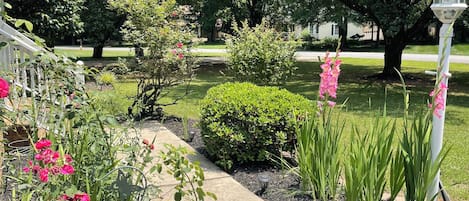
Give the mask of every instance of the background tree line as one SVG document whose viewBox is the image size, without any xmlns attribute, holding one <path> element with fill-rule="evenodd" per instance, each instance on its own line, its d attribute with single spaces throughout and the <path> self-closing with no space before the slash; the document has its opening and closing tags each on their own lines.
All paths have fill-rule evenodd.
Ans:
<svg viewBox="0 0 469 201">
<path fill-rule="evenodd" d="M 258 25 L 265 18 L 270 25 L 283 32 L 291 31 L 291 27 L 296 24 L 305 25 L 309 23 L 316 23 L 335 22 L 339 27 L 339 34 L 342 39 L 342 44 L 347 46 L 347 26 L 349 22 L 361 23 L 370 22 L 376 25 L 382 30 L 384 37 L 385 58 L 382 78 L 396 77 L 395 68 L 400 70 L 402 52 L 406 46 L 424 33 L 430 23 L 438 23 L 430 8 L 431 1 L 425 0 L 408 1 L 404 0 L 387 1 L 363 0 L 216 0 L 177 0 L 178 5 L 189 5 L 192 14 L 202 30 L 203 36 L 207 37 L 209 41 L 214 39 L 215 21 L 220 18 L 223 22 L 222 32 L 233 33 L 231 26 L 233 22 L 239 24 L 246 19 L 251 27 Z M 56 0 L 52 1 L 38 0 L 8 0 L 13 8 L 7 11 L 12 17 L 30 20 L 34 25 L 34 33 L 47 40 L 47 45 L 52 47 L 59 41 L 63 41 L 68 38 L 83 38 L 94 47 L 93 57 L 98 58 L 102 57 L 102 49 L 110 40 L 121 41 L 120 27 L 127 17 L 109 8 L 107 0 Z M 466 43 L 469 30 L 469 11 L 465 11 L 455 24 L 455 30 L 456 38 Z"/>
</svg>

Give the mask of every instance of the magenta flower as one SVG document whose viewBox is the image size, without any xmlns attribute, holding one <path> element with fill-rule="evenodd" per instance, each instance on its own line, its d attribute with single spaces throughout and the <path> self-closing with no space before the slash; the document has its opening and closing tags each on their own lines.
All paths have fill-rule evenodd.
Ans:
<svg viewBox="0 0 469 201">
<path fill-rule="evenodd" d="M 45 183 L 48 182 L 49 170 L 46 168 L 42 169 L 39 172 L 39 177 L 40 181 Z"/>
<path fill-rule="evenodd" d="M 23 171 L 24 173 L 28 173 L 32 170 L 28 167 L 23 167 Z"/>
<path fill-rule="evenodd" d="M 338 78 L 340 74 L 340 66 L 342 61 L 340 59 L 336 59 L 333 63 L 332 60 L 329 56 L 329 52 L 327 52 L 325 58 L 325 62 L 321 65 L 322 71 L 320 75 L 321 78 L 319 92 L 319 97 L 322 99 L 326 99 L 326 96 L 333 97 L 331 98 L 336 98 L 336 93 L 338 86 Z"/>
<path fill-rule="evenodd" d="M 61 174 L 65 175 L 69 175 L 74 173 L 74 169 L 73 166 L 69 165 L 65 164 L 67 165 L 63 165 L 60 172 L 61 172 Z"/>
<path fill-rule="evenodd" d="M 0 98 L 4 98 L 8 96 L 9 92 L 9 85 L 7 81 L 2 78 L 0 78 Z"/>
<path fill-rule="evenodd" d="M 183 43 L 179 42 L 175 45 L 179 48 L 182 48 L 183 47 Z"/>
<path fill-rule="evenodd" d="M 50 140 L 44 139 L 42 139 L 37 142 L 35 144 L 36 149 L 40 150 L 46 148 L 50 147 L 52 144 Z"/>
<path fill-rule="evenodd" d="M 444 93 L 446 92 L 448 88 L 446 84 L 442 83 L 440 83 L 440 84 L 436 90 L 435 92 L 435 89 L 430 92 L 429 96 L 433 97 L 434 102 L 431 104 L 428 105 L 430 106 L 428 107 L 433 108 L 433 114 L 439 118 L 443 117 L 442 116 L 442 112 L 445 108 L 445 101 L 443 97 Z"/>
<path fill-rule="evenodd" d="M 332 108 L 333 107 L 336 105 L 336 102 L 330 101 L 326 101 L 328 102 L 328 106 Z"/>
<path fill-rule="evenodd" d="M 73 161 L 72 157 L 68 154 L 65 154 L 64 158 L 65 156 L 65 162 L 68 163 L 72 163 Z"/>
<path fill-rule="evenodd" d="M 88 194 L 84 193 L 80 194 L 78 193 L 74 195 L 74 200 L 81 201 L 90 201 L 90 198 Z"/>
</svg>

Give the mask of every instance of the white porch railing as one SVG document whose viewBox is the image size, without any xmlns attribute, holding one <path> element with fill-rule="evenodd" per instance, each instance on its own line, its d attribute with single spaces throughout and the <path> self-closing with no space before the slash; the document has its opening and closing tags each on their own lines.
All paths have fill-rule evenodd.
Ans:
<svg viewBox="0 0 469 201">
<path fill-rule="evenodd" d="M 60 96 L 61 94 L 54 90 L 58 87 L 50 87 L 59 83 L 47 76 L 44 72 L 48 68 L 52 68 L 55 66 L 39 65 L 33 65 L 34 61 L 41 55 L 45 55 L 53 60 L 58 61 L 61 59 L 40 46 L 30 39 L 0 19 L 0 41 L 3 45 L 0 48 L 0 70 L 5 74 L 11 75 L 9 81 L 11 86 L 9 99 L 5 99 L 5 108 L 12 111 L 28 107 L 32 108 L 31 104 L 39 98 L 43 99 L 46 98 L 48 102 L 53 103 L 63 109 L 67 103 L 62 100 L 69 100 Z M 47 125 L 47 117 L 51 114 L 47 114 L 50 109 L 45 105 L 35 105 L 36 112 L 36 116 L 29 115 L 29 119 L 35 118 L 36 126 L 48 129 L 52 127 L 57 131 L 57 126 Z M 76 84 L 80 85 L 84 83 L 84 76 L 81 72 L 71 71 Z"/>
</svg>

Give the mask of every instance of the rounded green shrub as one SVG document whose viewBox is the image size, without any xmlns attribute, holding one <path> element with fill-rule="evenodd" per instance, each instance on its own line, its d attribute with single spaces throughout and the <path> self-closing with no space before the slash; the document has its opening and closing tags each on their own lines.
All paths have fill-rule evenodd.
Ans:
<svg viewBox="0 0 469 201">
<path fill-rule="evenodd" d="M 265 161 L 269 154 L 273 154 L 278 155 L 282 149 L 286 150 L 290 150 L 293 146 L 295 138 L 295 131 L 300 122 L 297 121 L 312 111 L 312 102 L 300 95 L 294 94 L 284 89 L 280 89 L 276 87 L 262 87 L 249 83 L 226 83 L 209 89 L 206 96 L 201 102 L 201 116 L 200 125 L 203 138 L 208 153 L 210 157 L 214 158 L 217 164 L 226 169 L 230 169 L 234 163 L 238 164 L 257 161 Z"/>
</svg>

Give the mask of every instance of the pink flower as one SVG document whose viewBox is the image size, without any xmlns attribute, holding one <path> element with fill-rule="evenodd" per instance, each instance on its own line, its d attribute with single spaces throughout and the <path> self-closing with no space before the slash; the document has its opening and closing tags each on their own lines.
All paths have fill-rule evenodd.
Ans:
<svg viewBox="0 0 469 201">
<path fill-rule="evenodd" d="M 342 62 L 340 59 L 336 59 L 333 64 L 331 57 L 330 59 L 329 54 L 329 52 L 327 52 L 325 58 L 325 62 L 321 66 L 322 70 L 323 70 L 321 74 L 320 75 L 321 79 L 320 81 L 319 96 L 321 99 L 325 99 L 325 96 L 329 96 L 333 98 L 336 98 L 336 93 L 338 86 L 338 78 L 340 74 L 340 66 Z"/>
<path fill-rule="evenodd" d="M 49 170 L 46 168 L 42 169 L 39 172 L 39 177 L 40 181 L 45 183 L 48 182 Z"/>
<path fill-rule="evenodd" d="M 28 167 L 23 167 L 23 171 L 24 173 L 28 173 L 32 170 Z"/>
<path fill-rule="evenodd" d="M 185 56 L 181 53 L 179 53 L 178 56 L 179 59 L 183 59 L 184 57 Z"/>
<path fill-rule="evenodd" d="M 84 193 L 80 194 L 75 194 L 74 196 L 74 200 L 81 201 L 90 201 L 90 198 L 88 194 Z"/>
<path fill-rule="evenodd" d="M 144 139 L 143 142 L 143 144 L 148 145 L 149 145 L 149 140 L 148 139 Z"/>
<path fill-rule="evenodd" d="M 152 145 L 149 145 L 150 150 L 154 150 L 154 144 L 150 144 Z"/>
<path fill-rule="evenodd" d="M 37 174 L 41 169 L 41 167 L 37 165 L 34 165 L 32 168 L 34 174 Z"/>
<path fill-rule="evenodd" d="M 65 164 L 67 165 L 63 165 L 60 172 L 61 172 L 61 174 L 65 175 L 69 175 L 74 173 L 74 169 L 73 166 L 69 165 Z"/>
<path fill-rule="evenodd" d="M 177 53 L 178 52 L 174 49 L 172 49 L 171 52 L 173 55 L 176 55 Z"/>
<path fill-rule="evenodd" d="M 176 17 L 178 15 L 177 11 L 173 11 L 171 14 L 172 17 Z"/>
<path fill-rule="evenodd" d="M 50 140 L 44 139 L 42 139 L 37 142 L 35 144 L 36 149 L 41 150 L 41 149 L 50 147 L 52 144 Z"/>
<path fill-rule="evenodd" d="M 328 106 L 332 108 L 333 107 L 336 105 L 336 102 L 330 101 L 326 101 L 328 102 Z"/>
<path fill-rule="evenodd" d="M 8 96 L 9 92 L 9 85 L 7 81 L 2 78 L 0 78 L 0 98 L 4 98 Z"/>
<path fill-rule="evenodd" d="M 179 48 L 182 48 L 183 47 L 183 43 L 179 42 L 175 45 Z"/>
<path fill-rule="evenodd" d="M 442 116 L 442 112 L 445 108 L 445 100 L 443 96 L 446 92 L 448 88 L 446 84 L 442 83 L 440 83 L 440 85 L 435 89 L 430 92 L 429 96 L 433 97 L 434 102 L 430 104 L 429 105 L 430 108 L 433 108 L 433 114 L 439 118 L 443 117 Z M 437 93 L 437 94 L 434 93 L 438 92 Z"/>
<path fill-rule="evenodd" d="M 65 156 L 65 162 L 68 163 L 72 163 L 73 161 L 72 157 L 68 154 L 65 154 L 64 158 Z"/>
</svg>

